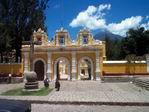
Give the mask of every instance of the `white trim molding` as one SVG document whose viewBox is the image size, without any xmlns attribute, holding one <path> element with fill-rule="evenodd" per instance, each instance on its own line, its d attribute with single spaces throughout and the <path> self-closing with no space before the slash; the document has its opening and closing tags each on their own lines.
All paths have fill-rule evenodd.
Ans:
<svg viewBox="0 0 149 112">
<path fill-rule="evenodd" d="M 76 52 L 73 51 L 72 54 L 72 80 L 75 80 L 76 78 L 76 63 L 77 65 L 76 58 Z"/>
<path fill-rule="evenodd" d="M 28 52 L 24 52 L 24 72 L 28 72 L 29 70 L 29 53 Z"/>
<path fill-rule="evenodd" d="M 100 71 L 101 73 L 100 68 L 100 64 L 99 55 L 99 51 L 96 51 L 96 80 L 101 80 L 100 77 Z"/>
<path fill-rule="evenodd" d="M 47 77 L 51 82 L 51 73 L 52 75 L 51 66 L 51 53 L 49 51 L 48 53 L 47 56 L 48 54 L 47 67 Z"/>
<path fill-rule="evenodd" d="M 28 81 L 26 79 L 26 75 L 25 75 L 29 70 L 29 52 L 24 52 L 24 82 Z"/>
</svg>

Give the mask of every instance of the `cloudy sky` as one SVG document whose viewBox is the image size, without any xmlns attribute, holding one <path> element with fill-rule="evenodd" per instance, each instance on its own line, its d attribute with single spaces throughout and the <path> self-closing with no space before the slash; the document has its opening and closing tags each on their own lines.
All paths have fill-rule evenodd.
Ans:
<svg viewBox="0 0 149 112">
<path fill-rule="evenodd" d="M 68 30 L 72 39 L 75 39 L 77 34 L 81 28 L 87 28 L 94 34 L 104 30 L 107 30 L 115 34 L 122 35 L 120 36 L 125 36 L 126 32 L 131 28 L 136 28 L 140 26 L 144 26 L 146 30 L 149 29 L 149 0 L 50 0 L 48 6 L 47 10 L 45 11 L 46 17 L 46 24 L 48 32 L 49 39 L 53 37 L 55 33 L 55 31 L 61 27 L 63 27 Z"/>
</svg>

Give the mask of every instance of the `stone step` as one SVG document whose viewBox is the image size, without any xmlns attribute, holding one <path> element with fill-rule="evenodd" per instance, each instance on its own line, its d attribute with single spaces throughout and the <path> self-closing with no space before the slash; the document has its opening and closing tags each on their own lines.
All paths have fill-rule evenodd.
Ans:
<svg viewBox="0 0 149 112">
<path fill-rule="evenodd" d="M 147 82 L 138 81 L 134 81 L 134 83 L 139 84 L 144 84 L 149 85 L 149 83 Z"/>
<path fill-rule="evenodd" d="M 136 85 L 144 87 L 149 87 L 149 85 L 138 83 Z"/>
<path fill-rule="evenodd" d="M 140 77 L 142 78 L 137 78 L 134 80 L 134 84 L 138 86 L 142 87 L 148 90 L 149 90 L 149 78 L 147 77 Z"/>
<path fill-rule="evenodd" d="M 138 81 L 149 82 L 149 80 L 145 80 L 139 79 L 135 79 L 135 81 Z"/>
<path fill-rule="evenodd" d="M 128 77 L 119 77 L 113 76 L 115 77 L 109 76 L 111 77 L 107 76 L 104 76 L 104 82 L 128 82 L 132 80 L 132 78 Z"/>
<path fill-rule="evenodd" d="M 149 84 L 149 82 L 147 81 L 134 81 L 134 83 L 142 83 Z"/>
</svg>

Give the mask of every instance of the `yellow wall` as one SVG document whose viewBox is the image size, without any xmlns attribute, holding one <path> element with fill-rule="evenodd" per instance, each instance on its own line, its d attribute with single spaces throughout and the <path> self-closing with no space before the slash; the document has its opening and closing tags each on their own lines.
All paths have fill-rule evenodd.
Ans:
<svg viewBox="0 0 149 112">
<path fill-rule="evenodd" d="M 103 71 L 107 73 L 147 73 L 147 64 L 145 63 L 137 63 L 133 64 L 123 63 L 104 63 L 103 66 Z"/>
<path fill-rule="evenodd" d="M 127 64 L 129 63 L 104 63 L 103 66 L 103 70 L 102 69 L 101 67 L 101 71 L 107 72 L 105 73 L 116 73 L 118 76 L 118 73 L 147 73 L 147 64 L 145 63 Z M 6 73 L 17 74 L 22 73 L 23 75 L 23 64 L 20 64 L 17 63 L 13 64 L 0 64 L 0 74 L 1 72 Z M 54 58 L 51 58 L 55 60 L 54 61 L 60 57 L 65 57 L 69 59 L 70 63 L 70 74 L 71 72 L 71 54 L 64 54 L 60 56 L 57 54 L 53 54 L 52 57 Z M 83 58 L 83 54 L 77 54 L 77 60 L 79 60 L 82 56 Z M 94 54 L 91 54 L 87 56 L 90 57 L 92 59 L 94 56 Z M 53 70 L 54 73 L 54 70 L 54 64 L 51 65 L 53 65 L 51 69 Z M 53 79 L 54 74 L 53 72 L 53 75 L 50 77 Z M 95 63 L 94 65 L 94 72 L 95 70 Z M 76 68 L 78 69 L 78 65 Z M 95 75 L 95 72 L 94 73 Z"/>
<path fill-rule="evenodd" d="M 35 60 L 39 58 L 43 59 L 47 64 L 47 57 L 48 59 L 47 54 L 45 51 L 44 53 L 40 52 L 41 53 L 35 53 L 33 56 L 33 60 Z"/>
<path fill-rule="evenodd" d="M 23 64 L 19 63 L 15 63 L 11 64 L 0 64 L 0 73 L 3 72 L 3 73 L 7 73 L 16 74 L 23 73 Z"/>
</svg>

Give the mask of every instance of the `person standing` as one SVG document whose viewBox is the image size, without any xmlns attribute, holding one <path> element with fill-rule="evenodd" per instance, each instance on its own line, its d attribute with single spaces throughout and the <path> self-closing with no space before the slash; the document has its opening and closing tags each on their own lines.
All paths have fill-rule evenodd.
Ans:
<svg viewBox="0 0 149 112">
<path fill-rule="evenodd" d="M 59 91 L 60 89 L 60 83 L 58 79 L 56 79 L 55 85 L 56 91 Z"/>
</svg>

